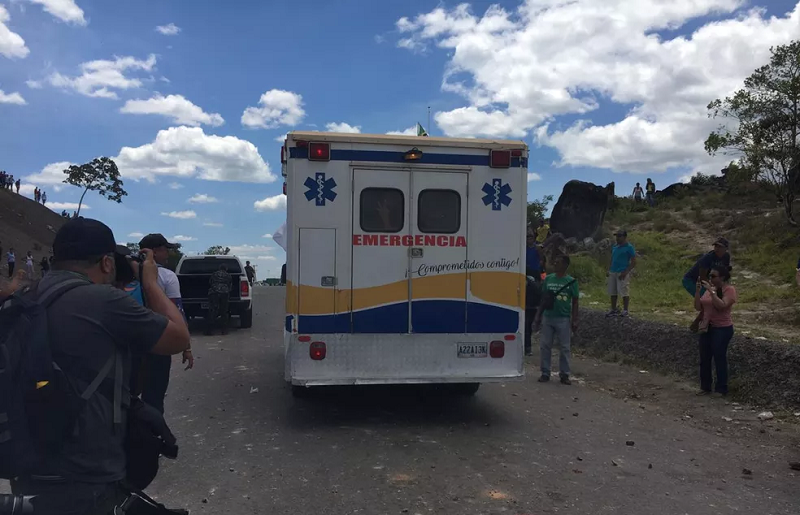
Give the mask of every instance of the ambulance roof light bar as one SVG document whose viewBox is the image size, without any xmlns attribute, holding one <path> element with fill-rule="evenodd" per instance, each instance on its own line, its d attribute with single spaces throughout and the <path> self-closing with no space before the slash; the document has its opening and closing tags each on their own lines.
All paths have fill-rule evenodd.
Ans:
<svg viewBox="0 0 800 515">
<path fill-rule="evenodd" d="M 511 150 L 490 150 L 490 167 L 495 168 L 509 168 L 511 164 Z"/>
<path fill-rule="evenodd" d="M 311 161 L 330 161 L 330 143 L 314 142 L 309 142 L 308 147 L 309 148 L 308 155 L 308 159 Z"/>
</svg>

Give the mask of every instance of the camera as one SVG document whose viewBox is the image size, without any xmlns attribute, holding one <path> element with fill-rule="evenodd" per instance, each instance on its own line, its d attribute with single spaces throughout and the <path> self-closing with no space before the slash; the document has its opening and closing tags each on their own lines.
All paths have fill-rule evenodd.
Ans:
<svg viewBox="0 0 800 515">
<path fill-rule="evenodd" d="M 2 494 L 0 497 L 0 515 L 14 515 L 33 514 L 34 510 L 31 502 L 32 496 L 25 496 Z"/>
</svg>

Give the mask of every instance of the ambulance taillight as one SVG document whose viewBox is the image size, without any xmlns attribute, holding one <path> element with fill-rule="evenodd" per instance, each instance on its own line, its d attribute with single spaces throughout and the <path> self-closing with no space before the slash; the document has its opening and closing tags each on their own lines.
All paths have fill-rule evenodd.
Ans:
<svg viewBox="0 0 800 515">
<path fill-rule="evenodd" d="M 325 359 L 326 355 L 326 344 L 323 342 L 312 342 L 309 348 L 310 357 L 312 360 L 319 361 Z"/>
<path fill-rule="evenodd" d="M 312 161 L 330 161 L 330 144 L 326 143 L 320 143 L 311 142 L 309 145 L 308 159 Z"/>
<path fill-rule="evenodd" d="M 489 348 L 489 353 L 492 358 L 503 358 L 505 353 L 505 343 L 502 341 L 491 341 Z"/>
<path fill-rule="evenodd" d="M 511 150 L 491 150 L 490 153 L 490 167 L 495 168 L 509 168 L 511 163 Z"/>
</svg>

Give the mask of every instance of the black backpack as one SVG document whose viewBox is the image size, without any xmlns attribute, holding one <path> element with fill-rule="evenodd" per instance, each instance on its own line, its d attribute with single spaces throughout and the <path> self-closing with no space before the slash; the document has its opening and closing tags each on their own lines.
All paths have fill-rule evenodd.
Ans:
<svg viewBox="0 0 800 515">
<path fill-rule="evenodd" d="M 119 353 L 115 351 L 86 389 L 80 393 L 70 379 L 53 360 L 48 335 L 47 308 L 67 291 L 92 283 L 77 276 L 40 289 L 38 283 L 16 292 L 0 305 L 0 478 L 9 479 L 33 473 L 44 458 L 59 451 L 65 441 L 74 431 L 77 419 L 86 402 L 94 393 L 119 359 Z"/>
</svg>

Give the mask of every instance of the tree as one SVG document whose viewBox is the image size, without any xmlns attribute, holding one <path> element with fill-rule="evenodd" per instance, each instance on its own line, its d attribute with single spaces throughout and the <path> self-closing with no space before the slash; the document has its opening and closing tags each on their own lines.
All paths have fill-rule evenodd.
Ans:
<svg viewBox="0 0 800 515">
<path fill-rule="evenodd" d="M 120 178 L 120 173 L 114 161 L 106 157 L 100 157 L 80 166 L 72 165 L 63 171 L 67 176 L 64 183 L 84 188 L 84 191 L 80 199 L 77 213 L 79 217 L 84 196 L 89 190 L 96 191 L 107 199 L 118 203 L 122 203 L 122 197 L 127 196 L 127 192 L 123 188 L 123 182 Z"/>
<path fill-rule="evenodd" d="M 539 200 L 535 200 L 527 203 L 527 224 L 537 226 L 539 221 L 546 218 L 546 214 L 548 206 L 554 199 L 553 195 L 545 195 Z"/>
<path fill-rule="evenodd" d="M 789 44 L 771 48 L 770 63 L 756 70 L 744 83 L 744 88 L 736 92 L 733 96 L 715 100 L 708 105 L 709 118 L 727 118 L 739 126 L 732 128 L 724 124 L 710 134 L 705 143 L 705 149 L 711 156 L 721 151 L 739 156 L 739 166 L 754 173 L 756 179 L 770 186 L 783 206 L 788 221 L 793 227 L 797 225 L 793 211 L 793 204 L 800 190 L 800 146 L 798 140 L 800 128 L 800 41 L 794 41 Z"/>
<path fill-rule="evenodd" d="M 217 245 L 218 246 L 213 246 L 208 248 L 204 255 L 228 255 L 230 252 L 230 248 Z"/>
<path fill-rule="evenodd" d="M 173 271 L 175 271 L 180 260 L 184 255 L 181 249 L 183 244 L 178 243 L 172 248 L 168 248 L 168 259 L 167 268 Z"/>
</svg>

